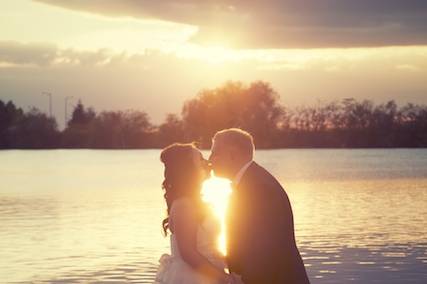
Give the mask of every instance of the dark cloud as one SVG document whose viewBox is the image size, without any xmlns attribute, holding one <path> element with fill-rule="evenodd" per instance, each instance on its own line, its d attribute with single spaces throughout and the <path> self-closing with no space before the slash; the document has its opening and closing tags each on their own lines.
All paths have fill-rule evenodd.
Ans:
<svg viewBox="0 0 427 284">
<path fill-rule="evenodd" d="M 129 16 L 139 18 L 152 18 L 199 26 L 199 31 L 192 40 L 200 43 L 204 43 L 225 38 L 232 44 L 246 48 L 305 48 L 328 47 L 362 47 L 404 45 L 427 45 L 427 1 L 423 0 L 314 0 L 310 1 L 296 0 L 268 0 L 262 1 L 248 0 L 244 1 L 232 0 L 207 1 L 189 0 L 167 0 L 163 1 L 142 0 L 138 1 L 132 0 L 90 0 L 36 0 L 38 1 L 61 7 L 111 16 Z"/>
</svg>

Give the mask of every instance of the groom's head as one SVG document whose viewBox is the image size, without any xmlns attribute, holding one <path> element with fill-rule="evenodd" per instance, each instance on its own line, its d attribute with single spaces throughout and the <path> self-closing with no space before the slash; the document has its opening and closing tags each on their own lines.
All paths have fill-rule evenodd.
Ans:
<svg viewBox="0 0 427 284">
<path fill-rule="evenodd" d="M 215 134 L 212 140 L 212 145 L 211 154 L 209 159 L 216 176 L 223 177 L 230 179 L 233 179 L 240 169 L 247 163 L 253 159 L 254 145 L 252 136 L 246 131 L 236 128 L 232 128 L 228 129 L 222 130 Z"/>
</svg>

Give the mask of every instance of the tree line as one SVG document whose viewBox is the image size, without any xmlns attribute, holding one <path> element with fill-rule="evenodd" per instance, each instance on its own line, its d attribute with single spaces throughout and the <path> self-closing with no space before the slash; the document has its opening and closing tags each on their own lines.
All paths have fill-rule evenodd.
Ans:
<svg viewBox="0 0 427 284">
<path fill-rule="evenodd" d="M 388 147 L 427 147 L 427 106 L 409 103 L 399 107 L 393 100 L 378 105 L 368 100 L 359 101 L 351 98 L 313 106 L 302 106 L 294 108 L 285 107 L 280 103 L 278 93 L 266 82 L 259 81 L 246 85 L 240 82 L 228 82 L 217 88 L 202 90 L 193 98 L 184 103 L 180 114 L 169 114 L 160 125 L 152 124 L 146 112 L 136 110 L 96 112 L 93 108 L 87 107 L 79 100 L 64 130 L 60 131 L 55 119 L 35 108 L 25 112 L 11 101 L 7 102 L 0 101 L 0 149 L 41 149 L 64 148 L 125 149 L 161 148 L 174 142 L 196 142 L 203 148 L 210 148 L 212 135 L 218 130 L 231 127 L 238 127 L 249 131 L 254 137 L 257 148 L 351 148 Z"/>
</svg>

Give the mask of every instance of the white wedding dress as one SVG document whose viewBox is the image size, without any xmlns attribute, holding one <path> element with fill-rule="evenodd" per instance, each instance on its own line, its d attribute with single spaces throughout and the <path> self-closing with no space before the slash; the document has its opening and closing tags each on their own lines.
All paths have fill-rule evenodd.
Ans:
<svg viewBox="0 0 427 284">
<path fill-rule="evenodd" d="M 174 234 L 170 234 L 171 255 L 166 254 L 162 255 L 159 261 L 160 263 L 156 277 L 156 283 L 169 284 L 215 284 L 216 282 L 196 271 L 182 259 Z M 199 226 L 197 234 L 197 251 L 215 266 L 221 269 L 226 267 L 224 260 L 217 248 L 217 241 L 220 231 L 220 226 L 218 221 L 214 216 L 208 215 Z M 175 200 L 171 208 L 169 216 L 169 223 L 173 229 L 173 220 L 176 213 L 176 208 L 183 206 L 191 206 L 190 200 L 182 198 L 181 199 Z"/>
</svg>

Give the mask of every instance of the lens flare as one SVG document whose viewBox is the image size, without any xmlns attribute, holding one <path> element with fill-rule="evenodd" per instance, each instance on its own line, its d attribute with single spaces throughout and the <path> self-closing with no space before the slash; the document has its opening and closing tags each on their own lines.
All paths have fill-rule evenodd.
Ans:
<svg viewBox="0 0 427 284">
<path fill-rule="evenodd" d="M 225 220 L 228 201 L 231 191 L 231 187 L 229 179 L 218 178 L 211 174 L 211 177 L 203 183 L 202 192 L 202 200 L 210 205 L 216 218 L 220 221 L 221 229 L 220 234 L 218 240 L 218 250 L 224 255 L 226 255 L 226 233 Z"/>
</svg>

